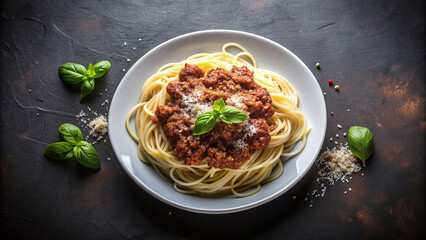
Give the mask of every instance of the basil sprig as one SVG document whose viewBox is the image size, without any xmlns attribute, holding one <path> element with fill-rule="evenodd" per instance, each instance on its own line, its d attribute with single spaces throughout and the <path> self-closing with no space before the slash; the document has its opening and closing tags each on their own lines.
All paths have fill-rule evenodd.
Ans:
<svg viewBox="0 0 426 240">
<path fill-rule="evenodd" d="M 68 123 L 64 123 L 59 127 L 59 131 L 63 139 L 67 142 L 73 145 L 75 145 L 79 142 L 83 140 L 83 136 L 79 128 L 74 125 Z"/>
<path fill-rule="evenodd" d="M 83 140 L 83 136 L 80 130 L 77 126 L 68 123 L 64 123 L 59 127 L 59 131 L 61 135 L 65 142 L 59 142 L 53 143 L 47 146 L 43 150 L 43 155 L 51 159 L 58 160 L 70 159 L 73 155 L 79 163 L 86 167 L 96 169 L 100 169 L 100 162 L 99 157 L 94 147 L 89 143 Z"/>
<path fill-rule="evenodd" d="M 353 126 L 349 129 L 348 134 L 348 142 L 351 152 L 356 156 L 363 162 L 363 166 L 365 167 L 365 162 L 371 155 L 373 151 L 374 145 L 374 139 L 373 135 L 369 129 L 364 127 L 357 126 Z"/>
<path fill-rule="evenodd" d="M 80 97 L 80 101 L 94 90 L 95 84 L 94 79 L 101 77 L 108 71 L 111 66 L 110 61 L 102 61 L 93 65 L 90 63 L 87 70 L 83 65 L 75 63 L 65 63 L 59 68 L 59 72 L 60 76 L 66 83 L 71 84 L 76 84 L 81 83 L 80 89 L 81 89 Z"/>
<path fill-rule="evenodd" d="M 232 106 L 227 106 L 222 98 L 221 98 L 213 103 L 213 111 L 207 111 L 201 114 L 197 117 L 193 131 L 193 135 L 200 135 L 208 132 L 212 130 L 215 126 L 218 119 L 224 122 L 229 124 L 234 123 L 238 123 L 246 121 L 248 117 L 244 112 Z"/>
</svg>

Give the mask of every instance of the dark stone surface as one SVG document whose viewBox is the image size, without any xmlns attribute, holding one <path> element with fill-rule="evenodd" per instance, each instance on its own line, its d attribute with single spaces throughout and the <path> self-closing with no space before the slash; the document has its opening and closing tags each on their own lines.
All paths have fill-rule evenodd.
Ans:
<svg viewBox="0 0 426 240">
<path fill-rule="evenodd" d="M 0 239 L 171 239 L 242 238 L 281 239 L 425 239 L 425 213 L 425 1 L 383 1 L 308 1 L 304 0 L 278 1 L 263 0 L 221 1 L 128 1 L 121 0 L 98 1 L 1 1 L 0 31 L 1 125 Z M 173 208 L 153 198 L 133 183 L 117 162 L 108 139 L 95 145 L 101 159 L 102 170 L 91 171 L 77 165 L 74 160 L 59 162 L 48 160 L 40 153 L 46 144 L 60 140 L 57 128 L 64 122 L 77 123 L 77 119 L 72 116 L 89 107 L 99 113 L 107 114 L 107 107 L 101 105 L 105 99 L 110 100 L 126 69 L 153 47 L 171 38 L 185 33 L 207 29 L 232 29 L 250 32 L 272 39 L 292 51 L 304 61 L 317 78 L 324 92 L 328 111 L 334 111 L 334 117 L 328 116 L 328 127 L 324 147 L 331 147 L 335 144 L 327 140 L 353 125 L 369 126 L 375 137 L 375 152 L 365 168 L 347 184 L 339 183 L 329 187 L 324 198 L 309 198 L 309 203 L 303 200 L 307 193 L 318 187 L 315 182 L 317 167 L 313 168 L 292 190 L 268 204 L 240 213 L 221 215 L 196 214 Z M 76 62 L 86 64 L 105 59 L 111 61 L 112 67 L 104 77 L 96 81 L 96 90 L 85 102 L 79 103 L 79 91 L 63 84 L 57 73 L 58 66 L 66 62 Z M 326 82 L 330 78 L 340 85 L 340 92 L 335 92 Z M 315 62 L 321 62 L 321 71 L 315 69 Z M 344 127 L 341 131 L 335 127 L 338 123 Z M 314 200 L 313 207 L 309 208 L 310 200 Z M 351 186 L 352 192 L 344 194 Z M 339 142 L 346 142 L 341 136 Z"/>
</svg>

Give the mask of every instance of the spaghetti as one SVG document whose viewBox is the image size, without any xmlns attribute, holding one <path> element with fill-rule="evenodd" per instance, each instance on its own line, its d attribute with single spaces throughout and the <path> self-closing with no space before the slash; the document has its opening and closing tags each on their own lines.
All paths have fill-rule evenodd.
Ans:
<svg viewBox="0 0 426 240">
<path fill-rule="evenodd" d="M 222 52 L 195 54 L 180 62 L 167 64 L 163 66 L 152 76 L 147 79 L 141 91 L 140 103 L 133 107 L 126 118 L 126 128 L 133 139 L 138 142 L 138 156 L 144 163 L 150 163 L 160 175 L 173 181 L 176 191 L 188 194 L 197 194 L 207 196 L 217 196 L 232 193 L 240 197 L 252 195 L 259 191 L 262 185 L 278 178 L 283 173 L 283 166 L 280 157 L 285 156 L 290 157 L 299 153 L 304 147 L 306 140 L 306 136 L 308 132 L 306 117 L 298 107 L 298 96 L 296 91 L 285 78 L 271 71 L 257 68 L 257 64 L 253 55 L 240 45 L 235 43 L 228 43 L 222 46 Z M 209 70 L 218 68 L 229 70 L 234 66 L 239 67 L 245 66 L 252 72 L 255 83 L 268 90 L 272 100 L 272 106 L 275 113 L 266 121 L 269 125 L 274 127 L 269 133 L 271 139 L 266 148 L 250 151 L 250 158 L 237 169 L 227 168 L 217 168 L 209 166 L 205 160 L 195 165 L 186 165 L 184 160 L 178 158 L 173 151 L 173 147 L 161 125 L 152 120 L 158 107 L 167 104 L 171 100 L 166 90 L 168 83 L 179 80 L 179 74 L 186 64 L 196 65 L 205 72 Z M 136 135 L 131 130 L 128 121 L 136 110 Z M 235 56 L 226 50 L 231 47 L 236 47 L 242 51 Z M 295 145 L 303 138 L 303 146 L 298 150 L 291 152 Z M 255 188 L 247 193 L 244 191 Z"/>
</svg>

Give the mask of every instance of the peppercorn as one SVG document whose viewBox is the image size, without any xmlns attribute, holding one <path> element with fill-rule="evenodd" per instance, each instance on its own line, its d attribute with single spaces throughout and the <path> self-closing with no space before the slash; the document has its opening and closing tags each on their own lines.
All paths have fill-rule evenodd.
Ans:
<svg viewBox="0 0 426 240">
<path fill-rule="evenodd" d="M 331 86 L 333 84 L 333 80 L 331 79 L 329 79 L 328 82 Z"/>
<path fill-rule="evenodd" d="M 320 69 L 320 63 L 316 63 L 316 65 L 315 65 L 317 69 Z"/>
</svg>

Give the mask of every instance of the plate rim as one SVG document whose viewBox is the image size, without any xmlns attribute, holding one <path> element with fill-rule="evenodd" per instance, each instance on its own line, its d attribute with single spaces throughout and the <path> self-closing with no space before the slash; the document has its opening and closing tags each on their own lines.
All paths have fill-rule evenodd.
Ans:
<svg viewBox="0 0 426 240">
<path fill-rule="evenodd" d="M 208 214 L 221 214 L 238 212 L 254 208 L 267 203 L 282 195 L 289 190 L 301 180 L 312 167 L 320 151 L 325 139 L 327 124 L 326 106 L 324 97 L 322 95 L 322 100 L 320 103 L 325 110 L 322 121 L 323 122 L 320 134 L 321 138 L 320 144 L 316 148 L 313 160 L 293 179 L 287 185 L 276 192 L 256 201 L 244 204 L 237 207 L 232 207 L 213 209 L 206 209 L 198 207 L 193 207 L 186 205 L 177 203 L 172 200 L 166 198 L 148 186 L 138 178 L 118 155 L 116 149 L 115 139 L 111 137 L 110 124 L 108 127 L 108 133 L 113 151 L 117 159 L 121 166 L 133 181 L 146 192 L 157 199 L 171 206 L 184 210 L 192 212 Z M 115 91 L 110 104 L 110 110 L 108 113 L 108 121 L 110 120 L 111 110 L 113 107 L 116 94 L 123 88 L 123 82 L 139 63 L 153 54 L 156 50 L 181 39 L 193 36 L 205 34 L 223 33 L 236 34 L 246 36 L 268 42 L 270 44 L 282 49 L 290 55 L 300 64 L 315 81 L 315 87 L 322 91 L 317 79 L 303 61 L 287 48 L 272 40 L 256 34 L 238 30 L 220 29 L 210 29 L 191 32 L 179 35 L 161 43 L 150 50 L 138 59 L 129 69 L 120 81 Z"/>
</svg>

